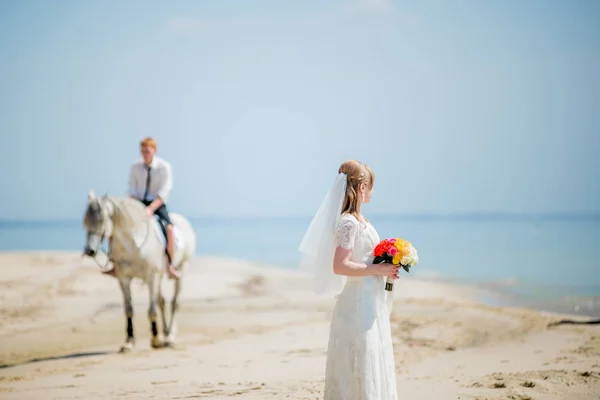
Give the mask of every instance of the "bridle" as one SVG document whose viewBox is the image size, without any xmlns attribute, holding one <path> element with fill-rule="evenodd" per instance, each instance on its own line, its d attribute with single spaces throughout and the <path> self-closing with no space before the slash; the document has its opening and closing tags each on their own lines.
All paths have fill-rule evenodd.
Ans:
<svg viewBox="0 0 600 400">
<path fill-rule="evenodd" d="M 110 249 L 107 251 L 101 248 L 101 244 L 98 249 L 95 253 L 94 256 L 90 257 L 96 262 L 101 271 L 108 271 L 108 265 L 113 261 L 110 257 Z M 106 257 L 106 261 L 103 266 L 102 264 L 98 259 L 98 255 L 100 252 L 104 253 Z M 103 242 L 105 236 L 101 236 Z"/>
<path fill-rule="evenodd" d="M 108 250 L 102 249 L 102 244 L 106 236 L 106 230 L 103 224 L 103 229 L 100 235 L 100 242 L 98 248 L 95 252 L 94 256 L 91 257 L 101 270 L 102 271 L 107 271 L 109 263 L 113 262 L 111 257 L 111 253 L 110 244 Z M 118 212 L 127 216 L 129 220 L 133 221 L 129 214 L 113 200 L 106 196 L 105 195 L 104 200 L 111 203 L 115 211 L 118 210 Z M 148 239 L 150 235 L 151 228 L 149 225 L 149 221 L 146 224 L 146 231 L 144 239 L 141 244 L 137 248 L 136 257 L 141 251 L 141 250 Z M 103 266 L 98 259 L 98 255 L 100 252 L 104 253 L 106 257 L 106 261 Z M 107 212 L 101 204 L 101 211 L 103 215 L 103 221 L 106 216 Z M 113 223 L 113 236 L 114 234 L 114 221 Z"/>
</svg>

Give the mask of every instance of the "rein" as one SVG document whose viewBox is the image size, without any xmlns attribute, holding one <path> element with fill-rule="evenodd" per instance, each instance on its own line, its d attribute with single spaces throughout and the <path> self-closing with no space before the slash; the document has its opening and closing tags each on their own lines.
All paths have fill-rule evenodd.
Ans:
<svg viewBox="0 0 600 400">
<path fill-rule="evenodd" d="M 101 271 L 109 271 L 108 270 L 107 266 L 113 261 L 110 257 L 110 248 L 109 251 L 106 251 L 99 246 L 98 250 L 97 250 L 95 255 L 91 258 L 96 262 Z M 104 265 L 103 265 L 99 262 L 97 257 L 100 252 L 104 253 L 106 257 L 106 261 Z M 104 237 L 104 232 L 103 235 Z"/>
</svg>

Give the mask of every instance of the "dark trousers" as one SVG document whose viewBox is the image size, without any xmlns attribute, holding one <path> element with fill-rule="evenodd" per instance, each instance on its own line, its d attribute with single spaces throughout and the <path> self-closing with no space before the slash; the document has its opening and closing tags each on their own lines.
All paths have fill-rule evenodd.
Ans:
<svg viewBox="0 0 600 400">
<path fill-rule="evenodd" d="M 167 208 L 165 204 L 163 204 L 153 213 L 158 216 L 160 221 L 165 227 L 172 224 L 169 215 Z M 142 203 L 147 206 L 151 204 L 153 202 L 151 201 L 146 201 L 142 200 Z"/>
<path fill-rule="evenodd" d="M 153 213 L 158 216 L 160 224 L 161 229 L 166 240 L 167 238 L 166 228 L 168 225 L 172 225 L 166 205 L 163 204 Z M 152 201 L 147 201 L 141 200 L 142 203 L 147 206 L 151 204 Z M 169 255 L 165 248 L 166 255 L 169 259 L 169 262 L 173 262 L 172 261 Z"/>
</svg>

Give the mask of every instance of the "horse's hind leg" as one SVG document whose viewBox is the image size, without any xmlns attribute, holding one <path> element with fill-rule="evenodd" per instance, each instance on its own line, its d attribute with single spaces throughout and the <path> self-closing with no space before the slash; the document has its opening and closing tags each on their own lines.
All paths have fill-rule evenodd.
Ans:
<svg viewBox="0 0 600 400">
<path fill-rule="evenodd" d="M 166 302 L 162 292 L 162 280 L 160 286 L 159 285 L 158 302 L 158 306 L 160 310 L 162 324 L 163 330 L 164 335 L 167 336 L 169 335 L 169 327 L 167 323 L 166 311 L 165 308 Z"/>
<path fill-rule="evenodd" d="M 160 274 L 156 274 L 151 280 L 148 286 L 149 288 L 149 308 L 148 315 L 151 326 L 152 335 L 151 344 L 152 348 L 158 348 L 163 346 L 163 344 L 160 340 L 158 333 L 157 318 L 157 312 L 158 298 L 160 290 Z"/>
<path fill-rule="evenodd" d="M 182 278 L 175 280 L 174 285 L 174 290 L 171 307 L 171 313 L 169 326 L 166 335 L 167 335 L 166 342 L 167 345 L 171 345 L 175 343 L 176 338 L 177 330 L 176 314 L 179 307 L 178 298 L 181 291 L 182 283 Z"/>
<path fill-rule="evenodd" d="M 119 277 L 119 282 L 123 296 L 124 306 L 124 310 L 127 320 L 127 337 L 125 343 L 121 347 L 120 352 L 126 352 L 130 351 L 133 347 L 135 343 L 133 325 L 133 309 L 130 286 L 131 282 L 130 278 Z"/>
</svg>

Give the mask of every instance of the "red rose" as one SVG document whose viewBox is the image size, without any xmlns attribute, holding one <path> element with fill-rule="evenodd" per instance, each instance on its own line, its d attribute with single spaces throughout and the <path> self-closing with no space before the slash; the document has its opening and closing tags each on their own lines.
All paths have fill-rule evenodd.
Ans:
<svg viewBox="0 0 600 400">
<path fill-rule="evenodd" d="M 384 253 L 388 251 L 388 250 L 394 245 L 386 241 L 384 241 L 380 243 L 382 247 L 382 249 Z"/>
<path fill-rule="evenodd" d="M 392 244 L 386 240 L 382 240 L 375 248 L 374 251 L 374 255 L 380 257 L 384 255 L 392 246 L 393 248 L 393 244 Z"/>
<path fill-rule="evenodd" d="M 384 252 L 383 247 L 380 242 L 380 244 L 377 245 L 374 250 L 374 254 L 377 258 L 378 257 L 382 256 Z"/>
</svg>

